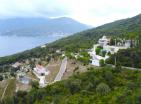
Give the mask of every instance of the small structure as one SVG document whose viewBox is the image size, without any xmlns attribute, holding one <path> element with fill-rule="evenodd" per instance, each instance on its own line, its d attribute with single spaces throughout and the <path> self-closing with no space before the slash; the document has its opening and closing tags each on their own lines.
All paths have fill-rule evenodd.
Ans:
<svg viewBox="0 0 141 104">
<path fill-rule="evenodd" d="M 90 56 L 92 56 L 92 60 L 90 61 L 92 61 L 92 65 L 99 66 L 100 66 L 100 60 L 104 60 L 104 61 L 109 58 L 109 57 L 108 53 L 112 54 L 116 53 L 121 49 L 125 49 L 130 48 L 131 44 L 131 41 L 129 40 L 124 40 L 124 43 L 122 40 L 122 44 L 121 42 L 117 47 L 117 45 L 113 46 L 115 45 L 108 45 L 110 42 L 110 38 L 108 38 L 105 36 L 103 36 L 100 40 L 99 38 L 98 44 L 95 44 L 92 50 L 89 52 Z M 102 47 L 102 51 L 105 51 L 106 53 L 104 57 L 96 54 L 96 49 L 99 45 L 100 46 Z M 116 45 L 116 41 L 115 39 L 115 43 Z"/>
<path fill-rule="evenodd" d="M 125 43 L 125 47 L 130 48 L 131 46 L 131 40 L 126 40 Z"/>
<path fill-rule="evenodd" d="M 28 85 L 31 81 L 27 76 L 26 78 L 26 74 L 24 72 L 20 72 L 20 70 L 17 74 L 17 78 L 20 83 Z"/>
<path fill-rule="evenodd" d="M 20 66 L 22 64 L 18 62 L 17 62 L 13 64 L 12 63 L 12 67 L 16 68 Z"/>
<path fill-rule="evenodd" d="M 106 36 L 102 36 L 104 37 L 100 38 L 98 42 L 100 46 L 105 46 L 109 44 L 110 42 L 110 38 L 107 38 Z"/>
<path fill-rule="evenodd" d="M 48 74 L 48 70 L 44 67 L 40 65 L 36 65 L 36 68 L 35 66 L 34 71 L 37 75 L 42 76 L 47 75 Z"/>
<path fill-rule="evenodd" d="M 46 68 L 41 65 L 36 65 L 36 66 L 33 71 L 33 72 L 37 77 L 38 78 L 40 79 L 39 83 L 40 87 L 45 87 L 47 84 L 45 78 L 45 76 L 49 74 L 49 72 Z"/>
<path fill-rule="evenodd" d="M 19 78 L 19 82 L 24 83 L 22 84 L 27 84 L 27 86 L 30 82 L 31 81 L 28 77 L 24 76 L 20 76 Z"/>
<path fill-rule="evenodd" d="M 56 50 L 56 53 L 61 53 L 61 50 L 57 49 L 59 50 Z"/>
<path fill-rule="evenodd" d="M 47 45 L 42 45 L 41 48 L 45 48 L 46 46 Z"/>
</svg>

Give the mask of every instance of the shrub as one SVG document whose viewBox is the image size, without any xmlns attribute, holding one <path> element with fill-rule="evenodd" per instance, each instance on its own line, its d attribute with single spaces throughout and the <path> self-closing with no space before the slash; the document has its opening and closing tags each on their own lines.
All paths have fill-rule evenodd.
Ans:
<svg viewBox="0 0 141 104">
<path fill-rule="evenodd" d="M 101 67 L 105 66 L 105 62 L 102 58 L 100 61 L 100 66 L 103 66 Z"/>
<path fill-rule="evenodd" d="M 96 92 L 100 95 L 105 95 L 112 90 L 110 88 L 107 84 L 103 83 L 99 83 L 101 84 L 98 84 L 96 88 Z"/>
</svg>

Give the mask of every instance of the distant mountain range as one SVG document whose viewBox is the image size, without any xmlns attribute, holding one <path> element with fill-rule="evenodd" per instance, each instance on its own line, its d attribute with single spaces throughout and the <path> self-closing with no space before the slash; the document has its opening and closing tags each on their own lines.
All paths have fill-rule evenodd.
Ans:
<svg viewBox="0 0 141 104">
<path fill-rule="evenodd" d="M 29 36 L 46 35 L 56 34 L 60 35 L 71 34 L 85 30 L 91 27 L 91 26 L 86 25 L 79 22 L 71 18 L 63 17 L 61 17 L 59 18 L 52 19 L 48 18 L 12 18 L 10 19 L 0 20 L 0 35 L 10 35 L 25 36 Z"/>
</svg>

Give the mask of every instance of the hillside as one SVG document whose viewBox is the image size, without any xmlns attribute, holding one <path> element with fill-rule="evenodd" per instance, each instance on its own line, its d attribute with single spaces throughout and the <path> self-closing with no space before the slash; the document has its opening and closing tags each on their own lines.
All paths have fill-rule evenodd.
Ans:
<svg viewBox="0 0 141 104">
<path fill-rule="evenodd" d="M 141 49 L 140 45 L 126 50 L 122 50 L 117 53 L 118 57 L 117 56 L 118 61 L 116 62 L 120 62 L 116 68 L 106 67 L 98 69 L 93 67 L 88 67 L 88 72 L 82 73 L 74 73 L 74 75 L 68 79 L 48 86 L 42 89 L 38 89 L 38 87 L 34 85 L 32 90 L 29 93 L 20 91 L 10 98 L 8 98 L 2 103 L 5 104 L 45 104 L 90 104 L 94 103 L 99 104 L 141 104 L 141 74 L 140 70 L 136 70 L 122 69 L 121 65 L 135 67 L 141 67 L 140 63 L 141 63 L 140 57 L 141 55 Z M 105 35 L 118 38 L 136 39 L 141 40 L 141 14 L 132 18 L 117 21 L 92 29 L 84 31 L 62 39 L 56 41 L 52 43 L 48 44 L 43 48 L 41 47 L 37 47 L 31 50 L 28 50 L 24 52 L 9 56 L 0 58 L 0 68 L 2 73 L 7 72 L 15 72 L 19 69 L 10 68 L 12 63 L 19 62 L 26 64 L 27 62 L 29 66 L 33 70 L 37 59 L 40 62 L 44 62 L 48 63 L 51 59 L 55 59 L 59 58 L 65 52 L 68 56 L 72 53 L 81 53 L 87 57 L 83 59 L 77 60 L 82 62 L 84 67 L 86 65 L 85 62 L 89 56 L 86 49 L 90 49 L 97 41 L 101 36 Z M 113 65 L 114 55 L 109 59 Z M 61 51 L 61 53 L 56 53 L 57 49 Z M 80 69 L 77 66 L 76 69 Z M 68 57 L 71 58 L 73 57 Z"/>
<path fill-rule="evenodd" d="M 76 74 L 68 79 L 60 82 L 55 83 L 46 87 L 46 88 L 39 89 L 35 86 L 31 91 L 27 93 L 27 92 L 20 91 L 14 96 L 10 98 L 6 99 L 6 101 L 2 103 L 5 104 L 140 104 L 141 102 L 141 87 L 140 89 L 141 83 L 141 71 L 136 71 L 124 69 L 125 70 L 117 69 L 107 68 L 98 69 L 90 68 L 88 72 L 81 74 Z"/>
<path fill-rule="evenodd" d="M 10 35 L 25 36 L 29 36 L 46 35 L 56 34 L 60 35 L 71 34 L 85 30 L 91 27 L 89 26 L 88 26 L 70 18 L 65 17 L 61 17 L 59 18 L 52 19 L 48 18 L 14 18 L 10 19 L 0 20 L 0 35 L 4 35 L 3 36 L 7 35 L 12 36 Z"/>
<path fill-rule="evenodd" d="M 129 38 L 127 39 L 134 37 L 139 38 L 137 39 L 141 39 L 141 15 L 137 15 L 137 16 L 130 18 L 125 19 L 116 21 L 111 23 L 106 24 L 93 29 L 86 30 L 86 31 L 75 34 L 74 35 L 67 38 L 62 39 L 57 41 L 52 44 L 52 46 L 54 46 L 65 47 L 65 48 L 71 46 L 69 47 L 73 47 L 73 49 L 80 47 L 83 48 L 83 47 L 86 48 L 92 47 L 92 46 L 98 39 L 104 35 L 116 37 Z M 65 46 L 64 45 L 65 43 Z"/>
</svg>

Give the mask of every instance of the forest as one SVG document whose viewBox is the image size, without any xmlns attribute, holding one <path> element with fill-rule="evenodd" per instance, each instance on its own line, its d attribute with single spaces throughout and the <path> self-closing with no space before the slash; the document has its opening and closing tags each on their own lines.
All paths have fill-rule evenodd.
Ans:
<svg viewBox="0 0 141 104">
<path fill-rule="evenodd" d="M 45 88 L 39 89 L 35 84 L 33 88 L 30 92 L 19 91 L 13 97 L 5 99 L 2 103 L 3 104 L 140 104 L 141 102 L 141 71 L 124 69 L 118 68 L 105 67 L 100 69 L 98 68 L 94 68 L 90 67 L 89 69 L 88 67 L 88 72 L 80 74 L 81 73 L 77 73 L 68 79 L 49 85 Z"/>
</svg>

